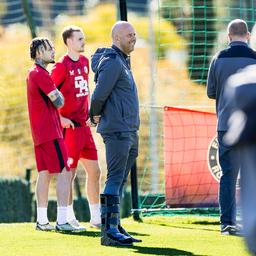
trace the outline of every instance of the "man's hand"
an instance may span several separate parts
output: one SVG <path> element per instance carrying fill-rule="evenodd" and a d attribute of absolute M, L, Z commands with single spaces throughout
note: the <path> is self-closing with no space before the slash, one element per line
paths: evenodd
<path fill-rule="evenodd" d="M 69 119 L 62 116 L 60 116 L 61 124 L 62 127 L 65 128 L 70 128 L 74 129 L 75 127 L 73 122 Z"/>
<path fill-rule="evenodd" d="M 90 121 L 92 120 L 89 119 L 86 121 L 86 125 L 90 127 L 95 127 L 98 125 L 96 124 Z"/>
<path fill-rule="evenodd" d="M 96 127 L 99 122 L 100 122 L 100 117 L 102 116 L 99 115 L 97 116 L 93 116 L 93 120 L 90 119 L 90 118 L 86 121 L 86 125 L 90 127 Z"/>
<path fill-rule="evenodd" d="M 95 124 L 98 124 L 100 121 L 101 115 L 97 115 L 99 116 L 93 116 L 93 120 Z"/>

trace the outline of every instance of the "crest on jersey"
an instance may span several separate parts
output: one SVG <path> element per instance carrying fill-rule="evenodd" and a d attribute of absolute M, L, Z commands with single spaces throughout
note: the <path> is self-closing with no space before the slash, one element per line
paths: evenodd
<path fill-rule="evenodd" d="M 87 75 L 88 74 L 88 70 L 87 66 L 84 66 L 84 71 Z"/>
<path fill-rule="evenodd" d="M 73 163 L 74 162 L 73 158 L 69 157 L 67 161 L 67 166 L 70 167 Z"/>
<path fill-rule="evenodd" d="M 72 77 L 74 74 L 74 70 L 70 70 L 69 73 Z"/>

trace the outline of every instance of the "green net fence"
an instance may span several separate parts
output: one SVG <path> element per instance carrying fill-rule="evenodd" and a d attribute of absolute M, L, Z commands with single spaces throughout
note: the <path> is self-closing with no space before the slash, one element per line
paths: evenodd
<path fill-rule="evenodd" d="M 172 1 L 165 0 L 156 2 L 152 1 L 153 7 L 149 8 L 154 21 L 158 20 L 157 28 L 157 32 L 153 35 L 156 47 L 155 64 L 155 85 L 152 93 L 156 95 L 148 108 L 142 108 L 143 115 L 148 116 L 145 120 L 149 120 L 146 125 L 143 121 L 142 126 L 151 127 L 149 123 L 153 112 L 159 125 L 152 135 L 152 129 L 150 129 L 148 137 L 150 138 L 148 142 L 142 141 L 141 143 L 143 148 L 147 148 L 146 159 L 143 163 L 143 168 L 139 168 L 144 171 L 140 176 L 140 191 L 142 195 L 140 203 L 141 208 L 145 214 L 153 214 L 158 211 L 165 214 L 172 214 L 173 210 L 166 212 L 166 171 L 164 165 L 164 152 L 163 115 L 163 106 L 165 105 L 210 112 L 214 112 L 214 102 L 208 100 L 205 94 L 205 87 L 208 69 L 211 58 L 218 50 L 222 49 L 228 45 L 226 29 L 228 24 L 232 19 L 241 18 L 247 21 L 249 29 L 252 33 L 252 37 L 250 43 L 253 48 L 255 45 L 255 32 L 253 28 L 255 24 L 255 1 L 211 1 L 196 0 L 192 1 L 180 0 Z M 203 213 L 218 214 L 217 205 L 217 194 L 215 190 L 215 200 L 211 207 L 210 211 L 209 208 L 200 209 L 198 213 Z M 152 141 L 154 142 L 158 152 L 157 157 L 151 154 Z M 154 161 L 158 163 L 156 169 L 152 168 Z M 180 210 L 179 213 L 188 212 L 188 208 Z M 152 111 L 152 105 L 157 105 L 156 111 Z M 190 212 L 195 213 L 194 208 L 190 205 Z M 205 196 L 210 195 L 211 191 L 205 191 Z M 179 179 L 185 179 L 182 173 L 181 173 Z M 199 181 L 198 186 L 206 185 Z M 147 143 L 148 147 L 144 147 L 143 143 Z M 157 178 L 152 177 L 156 174 Z M 200 208 L 199 204 L 195 207 Z"/>

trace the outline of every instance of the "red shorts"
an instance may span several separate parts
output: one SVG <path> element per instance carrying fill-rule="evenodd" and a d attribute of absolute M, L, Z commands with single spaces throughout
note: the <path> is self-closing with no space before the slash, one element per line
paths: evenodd
<path fill-rule="evenodd" d="M 60 173 L 63 169 L 65 166 L 69 171 L 69 168 L 67 164 L 68 163 L 67 150 L 63 139 L 55 139 L 55 140 L 44 143 L 34 147 L 37 168 L 39 172 L 48 170 L 49 173 Z"/>
<path fill-rule="evenodd" d="M 76 168 L 78 163 L 78 159 L 82 158 L 90 160 L 98 160 L 97 151 L 92 134 L 91 133 L 90 127 L 86 126 L 84 126 L 79 127 L 75 127 L 75 129 L 70 128 L 66 129 L 64 129 L 63 134 L 67 149 L 68 155 L 68 161 L 70 168 Z"/>

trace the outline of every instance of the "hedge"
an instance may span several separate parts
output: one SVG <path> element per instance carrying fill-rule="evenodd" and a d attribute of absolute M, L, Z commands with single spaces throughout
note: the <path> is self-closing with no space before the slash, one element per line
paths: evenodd
<path fill-rule="evenodd" d="M 30 188 L 28 184 L 25 180 L 18 178 L 1 178 L 0 181 L 0 222 L 30 222 L 32 214 L 32 195 L 30 191 Z"/>
<path fill-rule="evenodd" d="M 36 218 L 36 202 L 34 197 L 30 190 L 29 184 L 26 180 L 19 178 L 0 178 L 0 223 L 21 222 L 35 222 Z M 81 221 L 90 221 L 90 216 L 88 202 L 86 198 L 82 197 L 74 199 L 74 208 L 77 219 Z M 124 195 L 121 206 L 121 217 L 127 217 L 131 215 L 131 199 L 130 192 L 125 192 Z M 57 203 L 55 198 L 50 198 L 48 204 L 48 217 L 50 221 L 56 221 L 56 211 Z"/>

